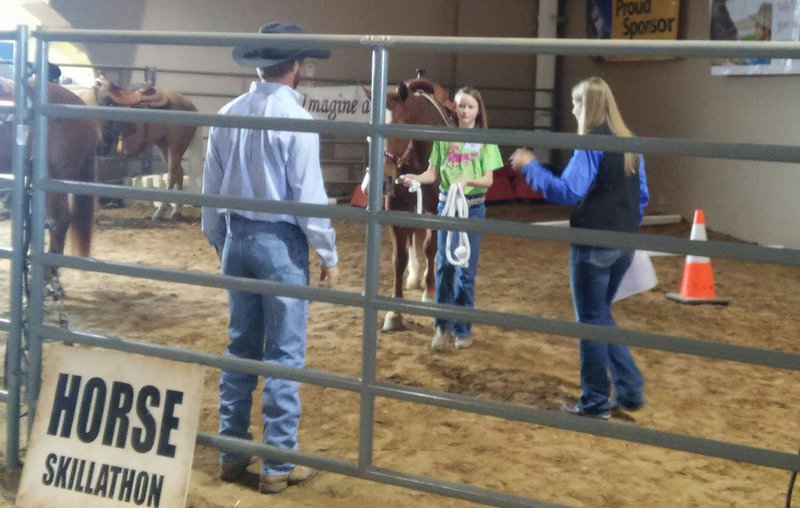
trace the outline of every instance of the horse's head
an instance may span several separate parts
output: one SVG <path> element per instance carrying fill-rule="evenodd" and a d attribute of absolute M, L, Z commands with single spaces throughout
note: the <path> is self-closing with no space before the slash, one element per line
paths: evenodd
<path fill-rule="evenodd" d="M 387 97 L 387 108 L 391 115 L 390 124 L 441 125 L 451 125 L 452 121 L 451 111 L 440 98 L 447 100 L 447 94 L 445 90 L 427 80 L 418 78 L 407 83 L 401 83 L 396 92 L 389 93 Z M 398 175 L 406 173 L 417 174 L 423 173 L 427 168 L 427 160 L 430 153 L 431 142 L 418 141 L 406 138 L 390 138 L 386 140 L 385 150 L 384 173 L 394 181 Z"/>
<path fill-rule="evenodd" d="M 0 172 L 6 173 L 11 172 L 12 158 L 12 152 L 14 144 L 13 129 L 13 113 L 5 114 L 0 112 Z M 7 106 L 14 106 L 14 82 L 0 77 L 0 105 Z"/>
<path fill-rule="evenodd" d="M 5 101 L 14 102 L 14 82 L 10 80 L 4 78 L 0 78 L 0 100 Z"/>
<path fill-rule="evenodd" d="M 385 142 L 384 174 L 394 179 L 400 174 L 407 173 L 418 173 L 420 169 L 415 158 L 413 156 L 414 144 L 412 140 L 407 138 L 388 138 Z M 415 123 L 416 113 L 413 101 L 409 101 L 409 89 L 405 84 L 401 84 L 395 92 L 387 94 L 387 120 L 392 124 L 398 125 Z"/>
<path fill-rule="evenodd" d="M 395 92 L 387 93 L 387 119 L 389 124 L 451 125 L 453 121 L 453 105 L 446 90 L 440 86 L 421 77 L 419 70 L 417 78 L 400 84 Z M 384 152 L 384 187 L 386 194 L 394 196 L 395 189 L 399 184 L 395 183 L 398 176 L 406 173 L 419 174 L 427 170 L 427 159 L 430 153 L 431 143 L 418 141 L 407 138 L 389 138 L 385 141 Z M 362 86 L 367 97 L 371 98 L 370 90 Z"/>

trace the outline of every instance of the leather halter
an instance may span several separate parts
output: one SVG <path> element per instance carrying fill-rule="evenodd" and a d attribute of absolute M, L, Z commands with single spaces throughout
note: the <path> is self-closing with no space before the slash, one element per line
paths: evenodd
<path fill-rule="evenodd" d="M 409 140 L 409 141 L 402 155 L 398 157 L 388 151 L 384 151 L 384 156 L 390 160 L 396 167 L 400 171 L 407 162 L 410 155 L 413 150 L 413 140 Z"/>

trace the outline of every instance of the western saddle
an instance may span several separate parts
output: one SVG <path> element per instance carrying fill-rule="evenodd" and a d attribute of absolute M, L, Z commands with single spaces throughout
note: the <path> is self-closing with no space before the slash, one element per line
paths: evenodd
<path fill-rule="evenodd" d="M 166 94 L 163 90 L 153 87 L 151 83 L 147 82 L 136 85 L 130 88 L 123 88 L 109 81 L 105 77 L 101 76 L 97 78 L 95 85 L 97 89 L 98 103 L 103 99 L 107 99 L 115 105 L 124 107 L 145 108 L 162 108 L 166 106 L 168 102 L 168 98 Z"/>

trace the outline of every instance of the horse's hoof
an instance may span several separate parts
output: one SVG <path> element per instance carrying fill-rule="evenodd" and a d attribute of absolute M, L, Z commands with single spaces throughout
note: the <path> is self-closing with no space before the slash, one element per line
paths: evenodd
<path fill-rule="evenodd" d="M 422 302 L 432 302 L 436 299 L 434 294 L 429 294 L 425 292 L 423 292 L 421 299 Z"/>
<path fill-rule="evenodd" d="M 394 312 L 388 312 L 385 317 L 382 329 L 383 332 L 396 331 L 402 330 L 405 328 L 403 324 L 402 315 Z"/>
<path fill-rule="evenodd" d="M 404 289 L 409 290 L 423 289 L 422 288 L 421 283 L 418 279 L 414 278 L 413 280 L 410 276 L 407 279 L 405 284 Z"/>
<path fill-rule="evenodd" d="M 64 299 L 66 295 L 62 284 L 59 281 L 53 280 L 46 283 L 45 288 L 45 298 L 49 298 L 56 302 L 60 301 Z"/>
<path fill-rule="evenodd" d="M 154 220 L 158 220 L 164 217 L 165 211 L 166 211 L 166 207 L 163 203 L 157 207 L 156 211 L 152 214 L 151 219 Z"/>

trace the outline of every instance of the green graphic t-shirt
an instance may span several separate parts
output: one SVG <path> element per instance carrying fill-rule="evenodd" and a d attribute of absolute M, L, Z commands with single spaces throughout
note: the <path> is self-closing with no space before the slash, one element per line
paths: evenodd
<path fill-rule="evenodd" d="M 493 144 L 488 144 L 442 141 L 434 141 L 432 149 L 428 163 L 440 169 L 440 191 L 446 194 L 452 182 L 461 178 L 478 179 L 488 173 L 503 167 L 503 162 L 498 146 Z M 486 189 L 468 186 L 464 190 L 466 197 L 485 193 Z"/>

